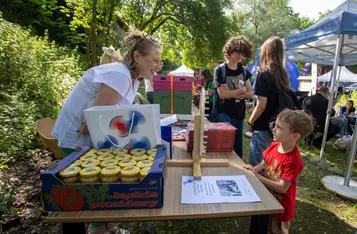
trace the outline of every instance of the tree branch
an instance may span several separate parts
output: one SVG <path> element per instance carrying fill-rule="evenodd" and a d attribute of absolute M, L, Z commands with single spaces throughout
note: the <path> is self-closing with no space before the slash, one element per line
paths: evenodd
<path fill-rule="evenodd" d="M 141 25 L 140 29 L 142 30 L 144 29 L 151 23 L 155 20 L 159 18 L 160 16 L 161 18 L 161 14 L 157 15 L 160 9 L 165 5 L 166 1 L 164 0 L 157 0 L 157 1 L 152 14 L 151 15 L 151 16 L 147 21 L 142 24 Z"/>

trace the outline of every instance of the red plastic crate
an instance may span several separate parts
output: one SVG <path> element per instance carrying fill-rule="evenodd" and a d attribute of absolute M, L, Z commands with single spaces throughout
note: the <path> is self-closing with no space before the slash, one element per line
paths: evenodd
<path fill-rule="evenodd" d="M 183 76 L 174 76 L 173 78 L 174 82 L 173 89 L 175 91 L 188 91 L 192 92 L 192 89 L 193 77 Z M 159 90 L 166 91 L 171 89 L 170 86 L 170 76 L 166 75 L 155 75 L 153 79 L 154 83 L 154 85 L 153 89 L 155 90 Z"/>
<path fill-rule="evenodd" d="M 207 147 L 206 152 L 228 152 L 232 151 L 235 139 L 235 134 L 236 128 L 231 125 L 232 124 L 226 123 L 205 123 L 204 128 L 205 126 L 205 134 L 208 138 L 207 139 Z M 186 139 L 187 151 L 190 152 L 193 150 L 193 124 L 189 124 L 187 128 L 187 134 Z"/>

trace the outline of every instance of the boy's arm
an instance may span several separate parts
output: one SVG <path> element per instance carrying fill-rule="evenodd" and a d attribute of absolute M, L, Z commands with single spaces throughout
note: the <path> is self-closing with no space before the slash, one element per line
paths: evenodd
<path fill-rule="evenodd" d="M 228 90 L 226 85 L 221 85 L 221 86 L 217 88 L 218 93 L 220 97 L 220 98 L 225 99 L 231 98 L 235 98 L 240 95 L 246 92 L 247 90 L 247 88 L 241 88 L 233 90 Z"/>
<path fill-rule="evenodd" d="M 243 93 L 239 94 L 233 98 L 242 99 L 248 99 L 252 97 L 252 88 L 251 84 L 249 80 L 248 79 L 245 83 L 246 91 Z"/>
<path fill-rule="evenodd" d="M 269 189 L 282 194 L 286 192 L 289 188 L 291 184 L 291 182 L 286 181 L 282 179 L 278 182 L 277 181 L 273 181 L 260 175 L 253 170 L 253 172 L 264 185 Z"/>

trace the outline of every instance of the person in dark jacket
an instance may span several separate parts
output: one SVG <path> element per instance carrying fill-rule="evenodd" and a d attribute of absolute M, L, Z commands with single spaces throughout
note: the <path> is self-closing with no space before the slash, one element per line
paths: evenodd
<path fill-rule="evenodd" d="M 315 131 L 317 132 L 324 133 L 324 131 L 326 120 L 326 114 L 328 107 L 328 100 L 327 98 L 329 94 L 329 90 L 327 86 L 322 86 L 315 95 L 310 96 L 305 99 L 302 106 L 303 110 L 307 111 L 311 113 L 316 122 Z M 330 121 L 327 136 L 327 141 L 328 141 L 341 131 L 340 127 Z M 313 140 L 313 145 L 318 148 L 321 147 L 323 135 Z M 335 111 L 332 107 L 331 116 L 335 116 Z"/>

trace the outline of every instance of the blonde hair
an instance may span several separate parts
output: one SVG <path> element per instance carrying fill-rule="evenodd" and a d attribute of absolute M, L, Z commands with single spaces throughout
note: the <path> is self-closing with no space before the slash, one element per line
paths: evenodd
<path fill-rule="evenodd" d="M 300 110 L 295 110 L 285 109 L 279 113 L 277 117 L 277 119 L 279 119 L 286 123 L 288 123 L 291 131 L 294 133 L 299 133 L 301 136 L 300 140 L 301 139 L 302 139 L 309 135 L 313 132 L 314 128 L 314 122 L 311 115 L 310 115 L 305 112 Z"/>
<path fill-rule="evenodd" d="M 289 79 L 284 67 L 283 62 L 284 45 L 281 39 L 273 36 L 266 40 L 263 45 L 261 50 L 260 65 L 259 71 L 262 71 L 266 70 L 271 73 L 274 78 L 274 81 L 279 90 L 284 91 L 290 91 Z"/>
<path fill-rule="evenodd" d="M 136 63 L 133 55 L 135 51 L 138 51 L 141 55 L 146 56 L 153 47 L 160 48 L 160 44 L 154 40 L 152 38 L 149 34 L 145 35 L 142 31 L 136 30 L 135 30 L 126 34 L 124 38 L 124 44 L 126 48 L 122 61 L 126 64 L 131 72 L 134 72 L 136 68 Z"/>

